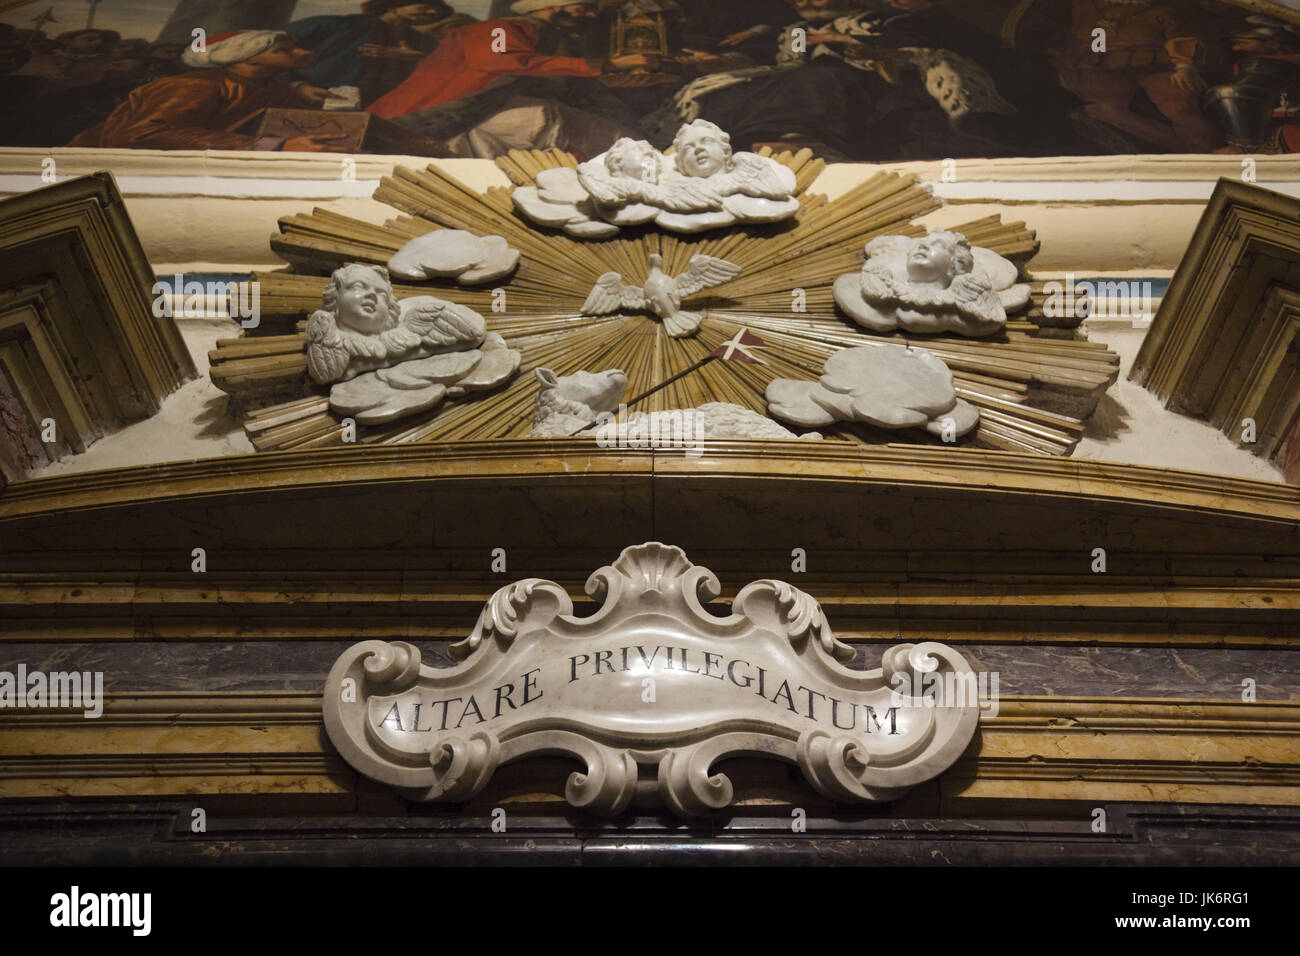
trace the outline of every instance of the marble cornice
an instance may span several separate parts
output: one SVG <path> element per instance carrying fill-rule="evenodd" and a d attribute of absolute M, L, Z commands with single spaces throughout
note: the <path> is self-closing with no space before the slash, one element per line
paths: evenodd
<path fill-rule="evenodd" d="M 980 727 L 1002 731 L 1043 731 L 1091 734 L 1123 731 L 1275 733 L 1300 735 L 1300 700 L 1244 702 L 1230 699 L 1193 699 L 1142 697 L 1003 696 L 996 716 L 981 716 Z M 87 721 L 79 711 L 7 707 L 8 717 L 0 733 L 16 733 L 19 723 L 28 729 L 56 727 L 94 732 L 113 727 L 292 726 L 321 724 L 321 697 L 316 691 L 151 691 L 106 693 L 103 717 Z M 1300 765 L 1300 750 L 1294 755 Z"/>
<path fill-rule="evenodd" d="M 971 801 L 1090 801 L 1125 800 L 1300 806 L 1300 702 L 1067 697 L 1002 697 L 998 716 L 983 718 L 975 741 L 955 766 L 938 780 L 940 800 L 952 811 Z M 356 777 L 331 749 L 320 722 L 320 697 L 314 693 L 165 693 L 107 694 L 103 717 L 92 721 L 72 712 L 13 711 L 0 726 L 0 801 L 121 796 L 147 800 L 183 795 L 224 796 L 276 794 L 322 799 L 357 791 Z M 554 775 L 528 777 L 526 767 L 507 788 L 513 797 L 541 806 L 552 796 L 540 781 Z M 765 802 L 799 801 L 802 790 L 765 787 Z M 489 790 L 484 799 L 503 799 Z"/>
<path fill-rule="evenodd" d="M 1199 734 L 1226 731 L 1237 733 L 1278 733 L 1300 736 L 1300 700 L 1244 702 L 1230 699 L 1193 699 L 1141 697 L 1001 696 L 997 716 L 981 716 L 980 727 L 1001 732 L 1044 731 L 1093 735 L 1109 732 L 1170 732 Z M 262 727 L 319 726 L 321 721 L 321 694 L 311 691 L 153 691 L 106 693 L 103 717 L 87 721 L 79 711 L 35 708 L 7 708 L 8 717 L 0 733 L 17 733 L 19 729 L 60 728 L 94 733 L 110 728 L 237 726 Z M 1294 755 L 1300 767 L 1300 750 Z M 325 742 L 323 752 L 333 752 Z"/>
<path fill-rule="evenodd" d="M 726 596 L 745 581 L 789 574 L 793 548 L 804 548 L 809 562 L 799 585 L 822 601 L 838 633 L 855 640 L 924 636 L 954 642 L 1290 647 L 1300 644 L 1300 492 L 1292 486 L 1088 461 L 933 447 L 715 441 L 697 459 L 670 452 L 601 450 L 587 440 L 404 445 L 274 453 L 15 482 L 0 497 L 0 642 L 31 642 L 462 638 L 503 578 L 489 567 L 496 548 L 508 551 L 510 573 L 555 580 L 581 603 L 586 576 L 626 545 L 659 539 L 687 547 L 720 574 Z M 193 547 L 207 549 L 206 573 L 191 573 Z M 1108 550 L 1106 574 L 1090 570 L 1096 547 Z"/>
<path fill-rule="evenodd" d="M 580 480 L 588 478 L 705 479 L 776 479 L 812 483 L 828 481 L 958 491 L 968 495 L 1028 494 L 1034 496 L 1120 502 L 1140 507 L 1169 508 L 1293 525 L 1300 520 L 1300 489 L 1288 485 L 1144 466 L 993 451 L 920 447 L 912 445 L 861 446 L 845 442 L 709 442 L 702 457 L 686 457 L 679 451 L 603 450 L 586 440 L 554 441 L 521 440 L 343 448 L 285 452 L 136 467 L 14 482 L 0 497 L 0 521 L 148 502 L 176 501 L 278 491 L 307 493 L 317 489 L 454 480 Z"/>
<path fill-rule="evenodd" d="M 1295 382 L 1294 340 L 1300 316 L 1300 199 L 1225 179 L 1219 182 L 1137 355 L 1129 375 L 1173 411 L 1205 420 L 1239 444 L 1247 421 L 1257 432 L 1244 447 L 1263 459 L 1273 459 L 1291 483 L 1300 478 L 1295 452 L 1298 409 Z"/>

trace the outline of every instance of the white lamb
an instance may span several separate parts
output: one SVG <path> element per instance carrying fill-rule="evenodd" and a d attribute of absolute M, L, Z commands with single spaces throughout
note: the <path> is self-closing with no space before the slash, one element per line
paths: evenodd
<path fill-rule="evenodd" d="M 638 412 L 617 417 L 622 396 L 628 385 L 627 375 L 617 368 L 597 373 L 582 371 L 566 376 L 557 376 L 551 369 L 539 368 L 535 373 L 542 386 L 536 400 L 533 437 L 567 437 L 579 434 L 595 434 L 623 446 L 670 444 L 703 439 L 822 439 L 815 431 L 800 436 L 757 412 L 730 403 L 710 402 L 693 409 L 675 409 L 648 413 Z"/>

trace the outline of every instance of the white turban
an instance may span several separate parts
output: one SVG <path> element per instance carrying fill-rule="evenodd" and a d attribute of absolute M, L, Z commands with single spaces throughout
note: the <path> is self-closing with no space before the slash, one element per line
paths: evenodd
<path fill-rule="evenodd" d="M 244 30 L 219 34 L 207 40 L 205 50 L 201 53 L 189 47 L 181 57 L 182 62 L 191 67 L 202 68 L 222 67 L 243 62 L 269 50 L 282 40 L 288 38 L 288 34 L 281 31 L 267 30 Z"/>
<path fill-rule="evenodd" d="M 597 0 L 562 0 L 518 0 L 509 7 L 513 14 L 522 15 L 550 8 L 567 6 L 579 3 L 585 6 L 592 6 L 596 5 Z"/>

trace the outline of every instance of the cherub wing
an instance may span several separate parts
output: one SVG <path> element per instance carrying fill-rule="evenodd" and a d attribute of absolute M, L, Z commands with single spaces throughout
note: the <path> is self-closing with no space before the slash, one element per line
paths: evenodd
<path fill-rule="evenodd" d="M 647 308 L 648 304 L 644 291 L 637 287 L 624 284 L 621 275 L 616 272 L 608 272 L 599 277 L 581 310 L 584 314 L 595 315 L 609 314 L 624 309 L 641 310 Z"/>
<path fill-rule="evenodd" d="M 326 347 L 342 347 L 342 338 L 337 328 L 333 315 L 329 312 L 322 309 L 314 312 L 309 318 L 306 329 L 306 336 L 308 343 L 320 345 Z"/>
<path fill-rule="evenodd" d="M 678 293 L 683 299 L 704 289 L 720 285 L 740 275 L 743 268 L 728 261 L 705 255 L 696 255 L 691 257 L 689 270 L 675 278 Z"/>
<path fill-rule="evenodd" d="M 665 180 L 663 184 L 649 191 L 648 200 L 654 205 L 671 212 L 686 213 L 723 209 L 723 197 L 705 180 L 682 176 L 676 176 Z"/>
<path fill-rule="evenodd" d="M 797 180 L 792 170 L 776 161 L 753 154 L 737 153 L 730 177 L 736 187 L 735 191 L 751 196 L 781 200 L 790 198 L 797 188 Z"/>
<path fill-rule="evenodd" d="M 989 320 L 999 321 L 1005 319 L 1006 314 L 999 298 L 991 289 L 991 285 L 979 272 L 956 276 L 949 288 L 960 305 L 970 312 Z"/>
<path fill-rule="evenodd" d="M 335 381 L 343 375 L 347 368 L 349 356 L 333 317 L 327 310 L 317 310 L 309 319 L 306 330 L 308 370 L 315 381 L 321 384 L 327 384 Z"/>
<path fill-rule="evenodd" d="M 486 324 L 482 317 L 468 308 L 430 296 L 419 296 L 403 300 L 401 304 L 401 323 L 398 329 L 390 330 L 386 335 L 400 334 L 393 343 L 412 348 L 420 344 L 433 348 L 442 348 L 450 346 L 477 347 L 486 333 Z M 414 335 L 413 339 L 407 341 L 407 335 Z"/>
<path fill-rule="evenodd" d="M 604 205 L 625 205 L 629 199 L 627 190 L 619 185 L 612 177 L 595 175 L 584 173 L 579 173 L 578 178 L 581 185 L 593 199 Z"/>
<path fill-rule="evenodd" d="M 977 301 L 983 296 L 991 292 L 991 285 L 975 272 L 956 276 L 950 284 L 950 290 L 958 301 L 964 303 L 973 303 Z"/>
<path fill-rule="evenodd" d="M 902 294 L 895 277 L 891 262 L 872 259 L 866 263 L 861 271 L 861 287 L 863 295 L 870 300 L 887 300 L 900 298 Z"/>

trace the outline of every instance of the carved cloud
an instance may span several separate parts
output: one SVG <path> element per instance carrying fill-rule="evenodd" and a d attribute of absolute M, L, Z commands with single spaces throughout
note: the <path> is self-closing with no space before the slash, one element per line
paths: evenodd
<path fill-rule="evenodd" d="M 956 395 L 950 370 L 943 361 L 929 351 L 887 344 L 845 349 L 828 359 L 818 383 L 783 378 L 772 381 L 766 392 L 769 414 L 776 418 L 803 427 L 827 426 L 837 422 L 862 422 L 886 429 L 920 427 L 940 437 L 964 435 L 978 425 L 979 411 Z"/>

